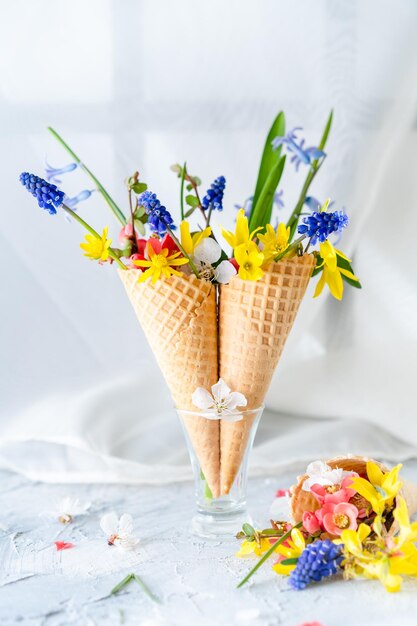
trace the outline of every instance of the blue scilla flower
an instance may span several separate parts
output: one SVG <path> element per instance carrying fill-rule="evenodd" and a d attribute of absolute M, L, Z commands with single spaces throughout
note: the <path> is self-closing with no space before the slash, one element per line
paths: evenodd
<path fill-rule="evenodd" d="M 290 574 L 289 583 L 292 588 L 298 590 L 303 589 L 312 582 L 318 582 L 324 578 L 335 574 L 339 571 L 341 563 L 344 557 L 342 556 L 343 545 L 336 545 L 328 539 L 324 540 L 318 540 L 310 544 L 304 549 L 299 558 L 296 567 Z"/>
<path fill-rule="evenodd" d="M 97 190 L 81 190 L 83 191 L 79 192 L 76 196 L 72 197 L 65 196 L 65 202 L 66 206 L 67 206 L 74 210 L 79 202 L 84 201 L 90 198 L 93 192 Z"/>
<path fill-rule="evenodd" d="M 78 167 L 78 163 L 70 163 L 60 168 L 56 168 L 50 165 L 46 161 L 45 174 L 46 180 L 58 184 L 62 182 L 58 177 L 64 174 L 69 173 L 73 171 Z"/>
<path fill-rule="evenodd" d="M 202 208 L 205 210 L 209 209 L 214 210 L 223 211 L 223 198 L 226 181 L 225 176 L 218 176 L 214 181 L 206 192 L 206 194 L 202 200 Z"/>
<path fill-rule="evenodd" d="M 348 224 L 349 220 L 347 215 L 342 211 L 329 212 L 324 211 L 320 212 L 314 211 L 311 215 L 303 219 L 303 224 L 298 226 L 298 234 L 304 234 L 311 238 L 312 246 L 318 241 L 322 243 L 333 233 L 341 232 Z"/>
<path fill-rule="evenodd" d="M 289 153 L 293 155 L 290 161 L 294 163 L 297 172 L 298 171 L 300 164 L 310 165 L 315 160 L 326 156 L 325 152 L 314 146 L 307 148 L 304 147 L 305 139 L 302 139 L 298 144 L 296 133 L 303 128 L 297 127 L 290 131 L 283 137 L 276 136 L 272 141 L 272 147 L 276 150 L 280 145 L 285 145 Z"/>
<path fill-rule="evenodd" d="M 20 181 L 25 188 L 36 198 L 40 207 L 45 209 L 52 215 L 57 213 L 56 208 L 58 208 L 63 202 L 65 194 L 54 185 L 35 175 L 24 171 L 20 176 Z"/>
<path fill-rule="evenodd" d="M 161 205 L 161 204 L 155 193 L 147 190 L 140 195 L 138 199 L 139 206 L 143 206 L 148 216 L 148 223 L 152 231 L 160 235 L 164 235 L 167 231 L 167 225 L 171 230 L 175 229 L 172 216 L 168 211 L 165 206 Z"/>

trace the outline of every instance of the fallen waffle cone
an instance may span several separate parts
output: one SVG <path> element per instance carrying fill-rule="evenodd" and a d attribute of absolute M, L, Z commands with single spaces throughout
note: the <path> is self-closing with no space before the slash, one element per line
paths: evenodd
<path fill-rule="evenodd" d="M 297 485 L 291 487 L 291 497 L 290 504 L 292 517 L 296 523 L 302 521 L 303 512 L 309 511 L 313 512 L 319 508 L 319 504 L 311 492 L 303 491 L 302 487 L 304 482 L 308 478 L 307 474 L 298 477 Z M 366 478 L 366 464 L 370 460 L 377 464 L 383 472 L 389 472 L 388 468 L 381 463 L 365 457 L 356 456 L 350 457 L 338 457 L 325 462 L 333 469 L 340 468 L 346 471 L 353 471 Z M 402 480 L 402 487 L 399 494 L 405 499 L 410 517 L 417 511 L 417 486 L 407 481 Z M 395 521 L 392 527 L 395 528 Z"/>
<path fill-rule="evenodd" d="M 244 394 L 248 402 L 247 409 L 258 408 L 263 402 L 287 338 L 292 328 L 300 304 L 305 292 L 315 264 L 315 256 L 308 254 L 301 257 L 284 258 L 277 263 L 272 263 L 265 272 L 264 277 L 258 281 L 241 280 L 237 275 L 228 284 L 221 287 L 220 294 L 219 324 L 220 376 L 233 391 L 238 391 Z M 250 431 L 255 415 L 231 424 L 222 420 L 220 427 L 220 490 L 222 495 L 228 494 L 241 464 L 247 444 Z"/>
<path fill-rule="evenodd" d="M 192 394 L 198 386 L 208 389 L 218 381 L 217 322 L 215 287 L 211 283 L 183 274 L 166 279 L 162 279 L 153 284 L 149 281 L 138 283 L 139 270 L 119 270 L 119 274 L 143 330 L 168 385 L 176 407 L 188 411 L 197 411 L 192 402 Z M 219 421 L 181 413 L 183 422 L 213 497 L 219 497 L 219 486 L 220 455 L 219 448 Z"/>

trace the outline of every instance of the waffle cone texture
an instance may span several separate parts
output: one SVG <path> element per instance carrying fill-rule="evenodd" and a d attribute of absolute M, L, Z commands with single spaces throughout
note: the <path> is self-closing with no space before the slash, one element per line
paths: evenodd
<path fill-rule="evenodd" d="M 176 407 L 194 412 L 196 408 L 192 403 L 192 395 L 197 387 L 209 388 L 218 381 L 217 320 L 215 287 L 211 283 L 183 274 L 159 281 L 153 285 L 149 282 L 138 283 L 138 270 L 119 270 L 119 274 L 141 326 L 167 383 Z M 207 482 L 215 498 L 219 496 L 219 476 L 220 464 L 219 441 L 219 421 L 205 419 L 183 414 L 183 421 Z"/>
<path fill-rule="evenodd" d="M 306 474 L 298 477 L 297 484 L 291 487 L 291 513 L 293 518 L 296 523 L 302 521 L 303 513 L 307 511 L 314 511 L 319 508 L 319 504 L 311 492 L 303 491 L 302 487 L 304 482 L 308 478 Z M 353 471 L 358 473 L 359 475 L 366 476 L 366 463 L 371 460 L 379 466 L 382 471 L 387 472 L 388 468 L 381 463 L 365 457 L 359 456 L 353 456 L 351 457 L 338 457 L 325 461 L 332 469 L 340 468 L 346 471 Z M 402 480 L 402 487 L 398 495 L 403 497 L 406 502 L 410 517 L 417 511 L 417 486 L 407 481 Z M 395 522 L 392 527 L 395 529 Z"/>
<path fill-rule="evenodd" d="M 292 327 L 315 265 L 314 255 L 305 255 L 301 257 L 284 258 L 278 263 L 271 263 L 260 281 L 245 281 L 236 276 L 228 284 L 220 288 L 219 327 L 220 375 L 232 390 L 237 390 L 244 394 L 248 402 L 247 408 L 252 409 L 262 405 L 286 341 Z M 246 449 L 253 418 L 246 418 L 238 422 L 229 423 L 222 420 L 220 424 L 220 487 L 222 496 L 229 492 L 240 466 Z"/>
<path fill-rule="evenodd" d="M 138 270 L 119 270 L 119 274 L 138 319 L 165 379 L 177 408 L 189 411 L 197 411 L 191 399 L 196 387 L 208 389 L 221 377 L 233 391 L 239 391 L 246 396 L 249 410 L 262 405 L 274 372 L 293 324 L 315 264 L 314 255 L 305 255 L 271 264 L 260 281 L 245 281 L 235 275 L 230 283 L 220 288 L 220 304 L 216 304 L 216 288 L 211 283 L 183 274 L 160 280 L 153 285 L 150 281 L 138 283 Z M 228 494 L 241 464 L 248 442 L 255 414 L 233 423 L 183 414 L 182 418 L 187 433 L 214 498 Z"/>

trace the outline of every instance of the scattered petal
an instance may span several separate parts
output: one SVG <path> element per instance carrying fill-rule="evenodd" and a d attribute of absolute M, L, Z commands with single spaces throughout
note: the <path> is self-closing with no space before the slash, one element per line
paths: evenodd
<path fill-rule="evenodd" d="M 73 543 L 60 541 L 55 541 L 57 542 L 54 542 L 57 551 L 60 551 L 70 549 L 74 547 L 75 547 Z"/>

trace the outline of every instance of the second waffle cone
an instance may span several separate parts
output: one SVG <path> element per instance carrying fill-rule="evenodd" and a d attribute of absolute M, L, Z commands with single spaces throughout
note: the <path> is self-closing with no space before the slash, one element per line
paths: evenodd
<path fill-rule="evenodd" d="M 249 408 L 256 408 L 262 405 L 287 338 L 290 332 L 315 264 L 315 256 L 308 254 L 301 257 L 285 258 L 269 266 L 263 278 L 258 281 L 241 280 L 237 275 L 226 285 L 220 288 L 219 327 L 220 377 L 234 390 L 239 391 L 246 396 Z M 220 426 L 220 491 L 223 496 L 229 492 L 240 466 L 246 448 L 252 420 L 247 418 L 238 422 L 229 423 L 222 420 Z"/>

